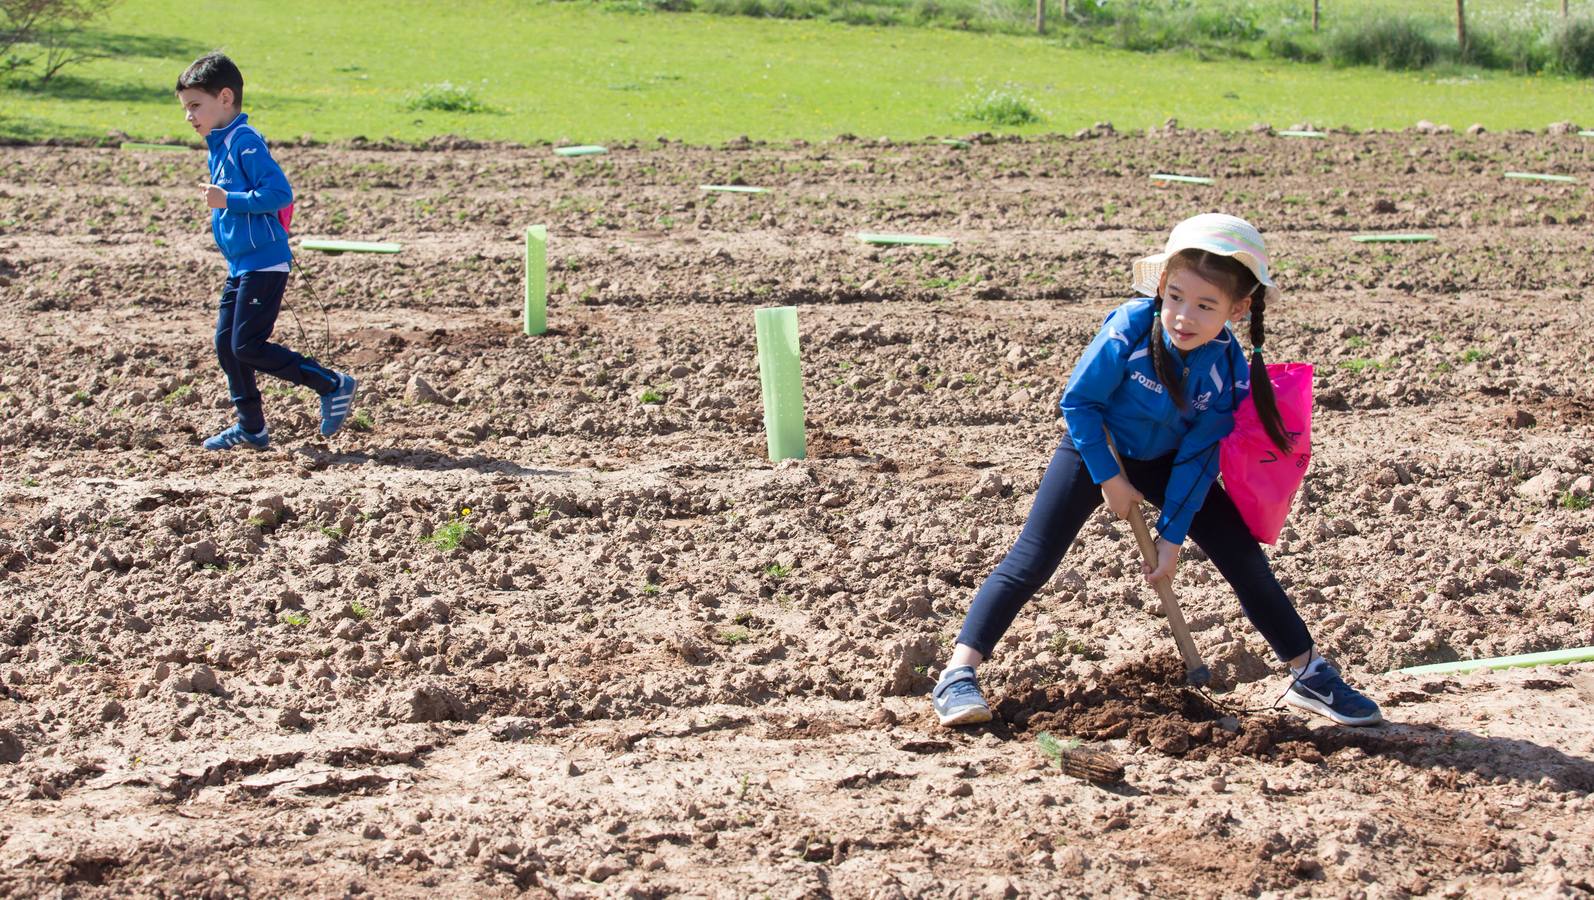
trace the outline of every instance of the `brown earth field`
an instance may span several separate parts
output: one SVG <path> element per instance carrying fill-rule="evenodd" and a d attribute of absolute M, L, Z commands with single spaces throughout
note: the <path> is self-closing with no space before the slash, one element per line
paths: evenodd
<path fill-rule="evenodd" d="M 273 448 L 211 455 L 197 443 L 232 420 L 210 333 L 224 269 L 204 224 L 202 155 L 43 147 L 0 148 L 0 896 L 72 897 L 486 896 L 943 897 L 1077 896 L 1589 897 L 1594 891 L 1594 665 L 1443 676 L 1393 674 L 1407 665 L 1594 645 L 1594 227 L 1594 140 L 1539 134 L 1333 134 L 1321 141 L 1167 130 L 1127 136 L 1099 128 L 1081 137 L 1022 141 L 620 146 L 603 157 L 557 159 L 544 148 L 277 148 L 299 195 L 295 236 L 400 241 L 401 255 L 302 255 L 277 336 L 362 380 L 356 420 L 327 441 L 309 391 L 263 380 Z M 1314 463 L 1272 561 L 1324 651 L 1386 709 L 1387 725 L 1352 731 L 1274 705 L 1286 681 L 1210 562 L 1187 550 L 1177 588 L 1218 692 L 1183 689 L 1173 643 L 1125 527 L 1101 510 L 981 673 L 997 722 L 957 732 L 938 728 L 926 697 L 976 587 L 1013 542 L 1061 429 L 1055 399 L 1102 316 L 1129 295 L 1129 268 L 1185 216 L 1212 209 L 1247 216 L 1267 234 L 1287 301 L 1268 312 L 1270 357 L 1317 366 Z M 771 465 L 765 451 L 752 310 L 789 303 L 800 310 L 810 457 Z M 520 333 L 524 227 L 549 226 L 550 333 Z M 1107 752 L 1124 766 L 1122 781 L 1097 785 L 1058 770 L 1040 750 L 1042 733 Z M 860 231 L 947 235 L 954 247 L 867 247 Z M 1355 244 L 1362 232 L 1430 232 L 1434 243 Z M 1153 184 L 1153 172 L 1213 176 L 1215 186 Z M 1575 175 L 1581 184 L 1508 180 L 1506 170 Z M 700 184 L 766 186 L 767 194 L 705 194 Z"/>

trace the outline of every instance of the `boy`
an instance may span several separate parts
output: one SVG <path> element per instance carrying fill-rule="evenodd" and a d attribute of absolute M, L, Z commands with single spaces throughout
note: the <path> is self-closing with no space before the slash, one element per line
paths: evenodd
<path fill-rule="evenodd" d="M 241 111 L 243 84 L 241 72 L 228 57 L 218 52 L 200 57 L 178 78 L 175 89 L 189 123 L 208 143 L 209 176 L 202 197 L 211 211 L 212 234 L 230 269 L 220 303 L 214 344 L 240 421 L 203 442 L 205 450 L 218 451 L 240 446 L 259 450 L 270 445 L 255 373 L 259 371 L 312 389 L 321 396 L 321 435 L 330 436 L 340 429 L 353 404 L 356 380 L 350 375 L 333 371 L 270 340 L 288 279 L 292 257 L 285 221 L 278 213 L 292 206 L 292 188 L 271 156 L 261 135 L 247 124 L 247 115 Z"/>

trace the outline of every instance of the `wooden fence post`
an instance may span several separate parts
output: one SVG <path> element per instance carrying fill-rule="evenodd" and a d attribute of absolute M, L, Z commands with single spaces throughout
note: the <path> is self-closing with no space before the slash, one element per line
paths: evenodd
<path fill-rule="evenodd" d="M 1320 0 L 1313 0 L 1312 13 L 1312 29 L 1315 34 L 1319 29 L 1319 10 Z"/>
<path fill-rule="evenodd" d="M 1463 58 L 1465 58 L 1467 47 L 1467 40 L 1465 22 L 1464 0 L 1456 0 L 1457 28 L 1458 44 Z"/>
<path fill-rule="evenodd" d="M 1045 0 L 1036 0 L 1035 25 L 1038 34 L 1044 34 L 1045 24 Z"/>

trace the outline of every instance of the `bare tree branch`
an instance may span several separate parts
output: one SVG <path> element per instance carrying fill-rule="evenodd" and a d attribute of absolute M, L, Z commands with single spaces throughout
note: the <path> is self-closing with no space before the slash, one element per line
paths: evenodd
<path fill-rule="evenodd" d="M 65 67 L 103 55 L 84 48 L 77 40 L 82 30 L 92 21 L 102 15 L 120 0 L 0 0 L 0 65 L 8 72 L 42 60 L 43 66 L 40 84 L 45 84 Z M 39 47 L 43 51 L 29 58 L 19 57 L 13 52 L 25 46 Z"/>

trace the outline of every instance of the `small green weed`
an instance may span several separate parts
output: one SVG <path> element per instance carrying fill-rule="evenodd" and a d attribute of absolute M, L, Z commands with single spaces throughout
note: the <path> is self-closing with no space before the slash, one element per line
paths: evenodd
<path fill-rule="evenodd" d="M 344 534 L 340 527 L 332 526 L 323 526 L 318 529 L 321 534 L 337 541 L 343 540 Z"/>
<path fill-rule="evenodd" d="M 364 432 L 369 431 L 374 427 L 374 419 L 368 410 L 362 409 L 354 414 L 349 420 L 349 426 L 356 431 Z"/>
<path fill-rule="evenodd" d="M 180 402 L 190 396 L 194 393 L 194 388 L 190 385 L 185 384 L 177 387 L 165 396 L 162 402 L 168 405 Z"/>
<path fill-rule="evenodd" d="M 1358 335 L 1349 337 L 1346 341 L 1346 345 L 1353 349 L 1360 349 L 1368 346 L 1368 341 L 1365 337 Z"/>
<path fill-rule="evenodd" d="M 279 621 L 290 626 L 297 627 L 301 627 L 307 625 L 310 620 L 309 614 L 299 611 L 287 611 L 279 615 Z"/>
<path fill-rule="evenodd" d="M 1462 362 L 1467 363 L 1479 362 L 1487 359 L 1489 355 L 1487 351 L 1476 348 L 1470 348 L 1463 353 L 1461 357 Z"/>
<path fill-rule="evenodd" d="M 664 399 L 662 395 L 650 388 L 642 392 L 639 399 L 642 404 L 662 404 Z"/>
<path fill-rule="evenodd" d="M 1375 360 L 1363 358 L 1356 358 L 1339 363 L 1340 366 L 1354 373 L 1359 374 L 1367 370 L 1378 370 L 1384 368 L 1383 364 Z"/>
<path fill-rule="evenodd" d="M 33 476 L 25 476 L 22 483 L 25 487 L 34 488 L 39 486 L 40 484 L 39 480 Z"/>
<path fill-rule="evenodd" d="M 414 111 L 456 112 L 469 114 L 487 112 L 490 108 L 475 96 L 468 87 L 446 81 L 423 86 L 419 92 L 410 96 L 406 101 L 405 108 Z"/>
<path fill-rule="evenodd" d="M 783 579 L 790 575 L 792 571 L 792 567 L 775 563 L 768 566 L 765 570 L 765 574 L 770 577 L 777 580 Z"/>
<path fill-rule="evenodd" d="M 643 593 L 651 596 L 659 594 L 661 589 L 659 584 L 649 582 L 644 585 L 642 589 Z"/>
<path fill-rule="evenodd" d="M 368 607 L 358 601 L 352 601 L 349 607 L 351 613 L 356 619 L 363 620 L 370 618 L 374 612 Z"/>
<path fill-rule="evenodd" d="M 1061 766 L 1064 752 L 1078 748 L 1083 742 L 1077 738 L 1071 738 L 1061 742 L 1048 732 L 1041 732 L 1036 739 L 1039 750 L 1055 765 Z"/>
<path fill-rule="evenodd" d="M 717 641 L 723 645 L 732 646 L 743 643 L 751 639 L 751 633 L 745 628 L 736 627 L 721 629 L 717 635 Z"/>
<path fill-rule="evenodd" d="M 423 543 L 428 543 L 437 549 L 444 552 L 450 552 L 458 548 L 471 530 L 463 518 L 457 517 L 436 529 L 431 536 L 421 539 Z"/>
<path fill-rule="evenodd" d="M 1099 650 L 1082 641 L 1066 633 L 1059 633 L 1052 638 L 1048 644 L 1049 649 L 1054 653 L 1060 656 L 1076 656 L 1090 660 L 1098 660 L 1104 658 L 1104 654 Z"/>
<path fill-rule="evenodd" d="M 1043 117 L 1031 107 L 1032 101 L 1012 84 L 969 98 L 958 117 L 1000 127 L 1017 127 L 1042 121 Z"/>
<path fill-rule="evenodd" d="M 1558 501 L 1561 507 L 1569 510 L 1580 511 L 1589 509 L 1594 503 L 1594 498 L 1584 495 L 1578 495 L 1569 490 L 1562 493 Z"/>

